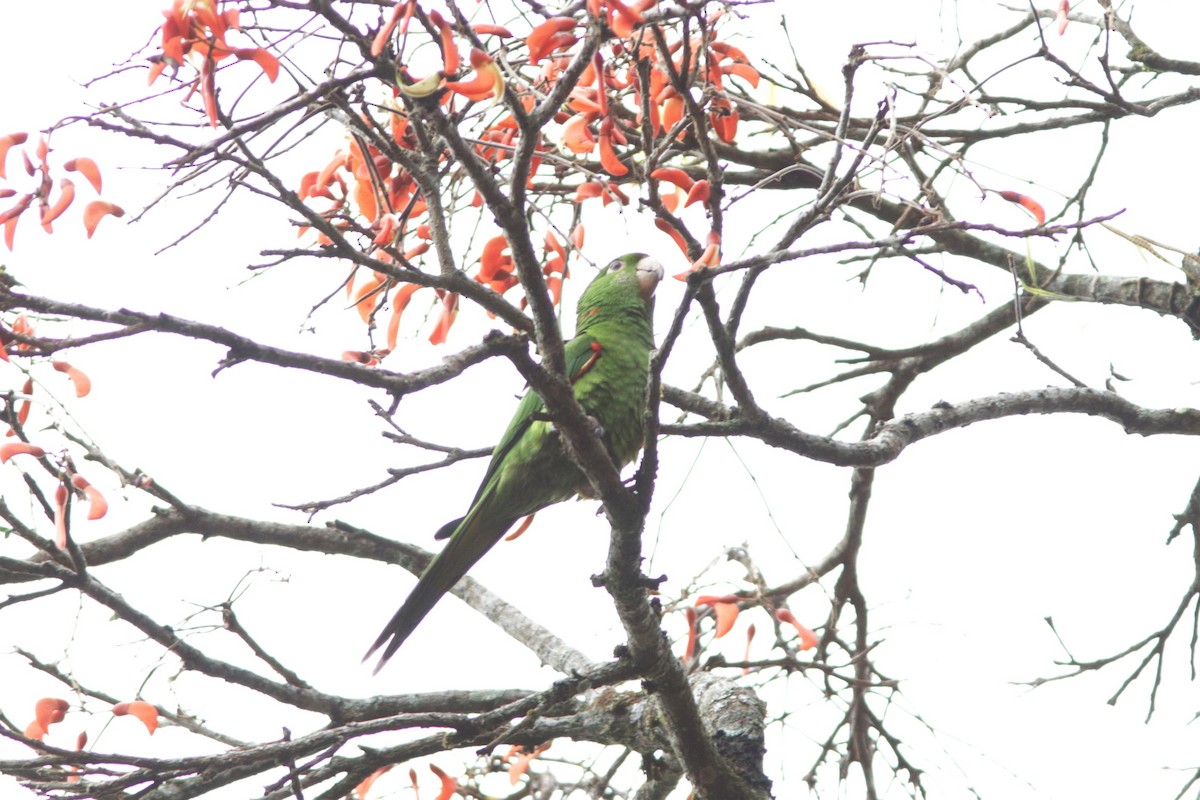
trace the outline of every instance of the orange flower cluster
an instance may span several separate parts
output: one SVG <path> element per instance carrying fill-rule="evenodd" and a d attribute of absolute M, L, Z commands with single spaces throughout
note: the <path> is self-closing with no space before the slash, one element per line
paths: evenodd
<path fill-rule="evenodd" d="M 162 12 L 166 18 L 161 27 L 161 53 L 153 58 L 147 81 L 152 84 L 167 67 L 177 71 L 188 55 L 195 56 L 198 74 L 188 94 L 188 99 L 198 90 L 201 94 L 205 112 L 210 126 L 217 127 L 219 123 L 215 77 L 217 63 L 231 56 L 240 61 L 251 60 L 257 63 L 270 82 L 274 82 L 281 66 L 277 58 L 265 48 L 236 48 L 228 46 L 226 39 L 227 31 L 239 29 L 239 10 L 233 7 L 219 12 L 217 0 L 174 0 L 170 10 Z"/>
<path fill-rule="evenodd" d="M 548 160 L 553 160 L 555 191 L 560 191 L 564 155 L 576 160 L 573 171 L 588 176 L 573 189 L 576 205 L 597 197 L 604 204 L 629 204 L 633 195 L 617 182 L 648 179 L 669 214 L 656 222 L 687 253 L 689 239 L 675 228 L 674 210 L 717 202 L 708 180 L 696 179 L 679 167 L 663 166 L 646 175 L 639 165 L 645 131 L 657 138 L 715 137 L 728 142 L 735 138 L 739 122 L 737 105 L 725 87 L 731 76 L 757 87 L 760 75 L 740 49 L 714 36 L 719 14 L 708 19 L 703 33 L 659 46 L 651 13 L 659 0 L 586 0 L 587 14 L 603 21 L 612 37 L 584 68 L 549 130 L 561 152 L 555 156 L 539 133 L 525 178 L 526 189 L 538 192 L 537 178 Z M 417 147 L 406 108 L 413 103 L 437 104 L 462 126 L 477 155 L 501 172 L 520 146 L 519 111 L 529 112 L 560 81 L 580 48 L 587 16 L 549 16 L 533 25 L 523 40 L 526 57 L 521 59 L 520 41 L 503 44 L 503 66 L 481 37 L 515 38 L 509 30 L 498 25 L 468 23 L 430 8 L 428 0 L 399 0 L 385 12 L 371 40 L 371 56 L 397 64 L 393 98 L 378 107 L 384 113 L 364 116 L 365 130 L 388 131 L 395 146 L 407 151 Z M 300 198 L 325 201 L 317 212 L 339 231 L 372 234 L 371 256 L 407 268 L 430 246 L 427 236 L 414 247 L 404 241 L 428 210 L 413 177 L 358 133 L 323 168 L 307 173 L 300 182 Z M 347 351 L 345 359 L 371 366 L 395 347 L 399 316 L 419 287 L 390 271 L 347 282 L 348 295 L 368 325 L 389 303 L 392 310 L 386 347 L 368 352 Z M 474 279 L 503 295 L 519 283 L 506 237 L 497 234 L 484 241 Z M 554 303 L 560 302 L 568 250 L 552 232 L 547 236 L 543 272 Z M 414 36 L 439 48 L 441 68 L 422 76 L 411 75 L 403 59 Z M 429 340 L 443 343 L 458 311 L 458 297 L 441 293 L 441 307 Z M 692 261 L 692 270 L 717 265 L 720 258 L 720 236 L 710 231 L 702 253 Z M 494 105 L 507 101 L 516 113 L 470 112 L 470 105 L 491 98 Z M 460 196 L 479 209 L 484 197 L 469 188 Z M 320 244 L 330 244 L 326 227 L 316 235 Z M 470 38 L 469 52 L 461 49 Z"/>
<path fill-rule="evenodd" d="M 687 644 L 682 659 L 685 663 L 689 663 L 697 656 L 698 624 L 701 614 L 698 610 L 706 607 L 711 608 L 715 620 L 714 639 L 722 638 L 732 630 L 740 614 L 740 604 L 748 602 L 748 598 L 732 594 L 720 596 L 701 595 L 696 598 L 693 605 L 684 609 L 688 628 Z M 791 611 L 785 608 L 779 608 L 774 613 L 775 620 L 792 626 L 798 634 L 797 643 L 799 649 L 803 651 L 816 647 L 819 641 L 815 633 L 797 621 Z M 744 661 L 749 661 L 749 651 L 756 632 L 756 627 L 752 624 L 747 628 Z"/>
<path fill-rule="evenodd" d="M 49 726 L 63 721 L 70 706 L 67 700 L 61 698 L 43 697 L 35 702 L 35 719 L 29 723 L 24 732 L 26 738 L 42 741 L 49 731 Z M 154 733 L 158 726 L 159 711 L 155 706 L 143 700 L 116 703 L 111 709 L 114 716 L 131 715 L 140 720 L 150 734 Z M 86 732 L 81 732 L 76 739 L 76 750 L 81 750 L 86 746 L 88 739 Z"/>
<path fill-rule="evenodd" d="M 430 764 L 429 769 L 439 780 L 439 790 L 435 800 L 449 800 L 459 789 L 457 781 L 436 765 Z M 370 791 L 376 781 L 382 776 L 390 771 L 394 765 L 385 765 L 372 773 L 355 787 L 352 793 L 353 800 L 367 800 Z M 419 789 L 417 774 L 415 769 L 410 768 L 408 774 L 414 798 L 420 800 L 421 795 Z"/>
<path fill-rule="evenodd" d="M 59 178 L 56 196 L 49 157 L 52 151 L 46 136 L 39 136 L 32 159 L 28 150 L 20 150 L 25 175 L 32 180 L 32 188 L 22 193 L 12 187 L 0 185 L 0 200 L 19 196 L 12 206 L 0 212 L 0 224 L 3 228 L 5 244 L 9 250 L 13 249 L 16 227 L 23 214 L 36 204 L 39 210 L 40 222 L 46 233 L 53 233 L 53 224 L 72 204 L 76 196 L 75 182 L 66 177 Z M 89 239 L 93 235 L 101 219 L 106 216 L 120 217 L 125 213 L 118 205 L 98 199 L 88 203 L 82 216 Z M 98 195 L 101 191 L 102 179 L 99 168 L 93 158 L 77 157 L 62 163 L 62 170 L 83 176 Z M 6 164 L 11 149 L 26 144 L 30 138 L 26 132 L 16 132 L 0 136 L 0 181 L 8 182 Z"/>
<path fill-rule="evenodd" d="M 94 520 L 101 518 L 107 513 L 108 504 L 102 493 L 83 476 L 77 473 L 70 458 L 61 457 L 56 464 L 44 464 L 58 476 L 54 497 L 54 521 L 56 533 L 56 543 L 62 550 L 68 547 L 68 502 L 72 492 L 88 501 L 89 507 L 87 519 Z M 7 430 L 6 437 L 22 436 L 22 440 L 4 443 L 0 448 L 0 464 L 4 464 L 14 457 L 27 455 L 37 459 L 46 459 L 47 449 L 24 440 L 24 427 L 30 416 L 35 385 L 33 377 L 27 377 L 20 390 L 15 423 Z M 31 349 L 34 345 L 29 340 L 35 335 L 34 326 L 23 313 L 15 318 L 9 330 L 0 325 L 0 360 L 10 361 L 9 346 L 17 353 Z M 86 397 L 91 392 L 92 382 L 86 373 L 64 360 L 49 360 L 52 369 L 67 376 L 78 398 Z"/>

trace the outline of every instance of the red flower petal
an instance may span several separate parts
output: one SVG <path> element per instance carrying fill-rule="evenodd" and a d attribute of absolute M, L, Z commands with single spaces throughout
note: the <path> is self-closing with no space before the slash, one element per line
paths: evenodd
<path fill-rule="evenodd" d="M 12 146 L 23 144 L 27 141 L 28 134 L 23 132 L 16 132 L 0 136 L 0 179 L 6 178 L 5 165 L 7 154 L 9 150 Z"/>
<path fill-rule="evenodd" d="M 156 707 L 145 701 L 137 700 L 130 702 L 119 703 L 113 706 L 113 716 L 132 715 L 141 721 L 145 726 L 150 734 L 154 733 L 158 726 L 159 716 Z"/>
<path fill-rule="evenodd" d="M 83 175 L 90 183 L 97 193 L 100 193 L 102 189 L 102 178 L 97 164 L 93 159 L 86 157 L 80 157 L 69 160 L 64 164 L 64 168 L 68 171 L 76 171 Z"/>
<path fill-rule="evenodd" d="M 120 207 L 107 201 L 97 200 L 88 204 L 84 209 L 83 219 L 88 238 L 92 237 L 101 219 L 107 215 L 119 218 L 125 215 L 125 211 Z"/>
<path fill-rule="evenodd" d="M 91 382 L 87 375 L 67 362 L 55 360 L 51 362 L 54 369 L 67 375 L 74 385 L 76 396 L 80 398 L 84 397 L 90 393 L 91 389 Z"/>
<path fill-rule="evenodd" d="M 1045 224 L 1046 214 L 1042 205 L 1035 200 L 1028 196 L 1014 191 L 1002 191 L 998 194 L 1004 199 L 1022 206 L 1036 219 L 1039 225 Z"/>
<path fill-rule="evenodd" d="M 21 455 L 32 455 L 39 458 L 45 456 L 45 452 L 41 447 L 25 442 L 13 442 L 0 445 L 0 463 L 5 463 L 14 456 Z"/>

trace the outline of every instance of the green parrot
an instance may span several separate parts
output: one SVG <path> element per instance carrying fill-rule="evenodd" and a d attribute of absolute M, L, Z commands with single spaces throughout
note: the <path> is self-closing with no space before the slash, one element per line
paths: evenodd
<path fill-rule="evenodd" d="M 386 663 L 438 601 L 521 518 L 590 489 L 583 473 L 570 459 L 538 393 L 528 389 L 495 449 L 481 484 L 465 516 L 445 524 L 434 537 L 450 541 L 422 573 L 417 584 L 368 651 L 364 660 L 383 647 L 376 673 Z M 566 371 L 583 412 L 596 421 L 601 436 L 618 470 L 631 462 L 643 444 L 642 412 L 653 340 L 652 325 L 653 295 L 664 273 L 660 262 L 642 253 L 630 253 L 609 263 L 584 291 L 578 302 L 576 335 L 565 344 Z"/>

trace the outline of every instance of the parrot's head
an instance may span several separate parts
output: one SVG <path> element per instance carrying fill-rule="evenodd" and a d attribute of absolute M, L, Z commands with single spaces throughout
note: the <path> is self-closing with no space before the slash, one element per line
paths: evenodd
<path fill-rule="evenodd" d="M 630 253 L 617 258 L 604 267 L 585 292 L 585 296 L 594 289 L 606 292 L 628 292 L 635 287 L 638 295 L 645 301 L 649 300 L 654 294 L 664 274 L 664 268 L 657 259 L 642 253 Z"/>
<path fill-rule="evenodd" d="M 630 253 L 615 259 L 602 268 L 580 297 L 578 307 L 578 319 L 580 324 L 586 325 L 603 317 L 632 313 L 648 319 L 652 314 L 654 294 L 665 273 L 660 261 L 642 253 Z"/>

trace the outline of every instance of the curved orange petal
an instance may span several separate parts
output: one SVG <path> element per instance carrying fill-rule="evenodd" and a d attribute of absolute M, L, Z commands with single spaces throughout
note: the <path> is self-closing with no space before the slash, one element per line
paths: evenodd
<path fill-rule="evenodd" d="M 1045 224 L 1046 214 L 1043 206 L 1035 200 L 1028 196 L 1014 191 L 1002 191 L 998 194 L 1004 199 L 1022 206 L 1036 219 L 1039 225 Z"/>
<path fill-rule="evenodd" d="M 484 23 L 471 24 L 472 31 L 481 36 L 488 35 L 494 35 L 503 38 L 512 38 L 513 35 L 509 29 L 500 25 Z"/>
<path fill-rule="evenodd" d="M 399 326 L 402 315 L 411 298 L 412 294 L 423 287 L 410 283 L 401 285 L 397 290 L 392 299 L 392 313 L 387 332 L 388 351 L 396 350 Z"/>
<path fill-rule="evenodd" d="M 716 616 L 716 623 L 715 638 L 720 638 L 727 634 L 734 624 L 739 614 L 739 607 L 734 603 L 717 603 L 712 607 Z"/>
<path fill-rule="evenodd" d="M 35 704 L 35 721 L 44 731 L 48 730 L 49 725 L 62 721 L 70 704 L 65 700 L 60 698 L 45 697 L 38 700 Z"/>
<path fill-rule="evenodd" d="M 45 456 L 45 451 L 41 447 L 25 442 L 13 442 L 0 445 L 0 464 L 5 463 L 11 458 L 18 455 L 32 455 L 39 458 Z"/>
<path fill-rule="evenodd" d="M 659 198 L 663 206 L 668 212 L 673 214 L 677 209 L 681 199 L 679 188 L 675 188 L 667 192 L 660 194 Z"/>
<path fill-rule="evenodd" d="M 563 245 L 552 231 L 547 231 L 544 238 L 544 248 L 545 252 L 555 252 L 558 257 L 565 260 L 567 253 Z"/>
<path fill-rule="evenodd" d="M 735 62 L 735 63 L 722 66 L 720 69 L 722 73 L 735 75 L 747 81 L 751 86 L 756 88 L 759 84 L 760 80 L 760 74 L 757 69 L 745 63 Z"/>
<path fill-rule="evenodd" d="M 684 204 L 685 208 L 697 202 L 703 203 L 707 203 L 711 195 L 711 189 L 709 183 L 705 178 L 695 182 L 688 192 L 686 200 Z"/>
<path fill-rule="evenodd" d="M 584 200 L 599 197 L 603 194 L 603 187 L 600 183 L 593 181 L 589 181 L 580 185 L 573 200 L 574 203 L 579 203 Z"/>
<path fill-rule="evenodd" d="M 379 288 L 384 282 L 378 273 L 374 273 L 371 278 L 358 289 L 356 293 L 355 306 L 363 322 L 368 323 L 380 299 Z"/>
<path fill-rule="evenodd" d="M 595 146 L 595 141 L 588 126 L 591 120 L 592 115 L 588 113 L 580 113 L 573 116 L 562 126 L 562 144 L 575 154 L 579 155 L 591 153 Z"/>
<path fill-rule="evenodd" d="M 739 614 L 739 605 L 740 599 L 735 595 L 728 595 L 717 597 L 704 595 L 696 598 L 695 603 L 697 607 L 705 605 L 712 607 L 716 618 L 716 627 L 715 638 L 721 638 L 731 629 Z"/>
<path fill-rule="evenodd" d="M 671 167 L 661 167 L 651 172 L 650 177 L 655 180 L 664 181 L 671 183 L 686 191 L 690 191 L 695 182 L 685 171 L 679 168 Z"/>
<path fill-rule="evenodd" d="M 394 765 L 389 764 L 378 769 L 372 773 L 355 787 L 353 794 L 357 800 L 365 800 L 369 791 L 376 780 L 384 774 L 391 770 Z"/>
<path fill-rule="evenodd" d="M 673 227 L 668 221 L 660 218 L 655 218 L 655 225 L 665 233 L 669 235 L 679 248 L 684 255 L 688 256 L 688 247 L 686 241 L 680 232 Z"/>
<path fill-rule="evenodd" d="M 513 541 L 518 538 L 528 530 L 532 523 L 535 517 L 535 514 L 530 514 L 524 518 L 516 529 L 504 537 L 504 541 L 508 542 Z"/>
<path fill-rule="evenodd" d="M 67 375 L 74 385 L 75 391 L 77 397 L 84 397 L 91 391 L 91 382 L 87 375 L 67 362 L 55 360 L 51 362 L 54 369 Z"/>
<path fill-rule="evenodd" d="M 563 279 L 560 273 L 546 277 L 546 281 L 547 289 L 550 294 L 553 305 L 559 305 L 561 301 L 562 297 Z"/>
<path fill-rule="evenodd" d="M 568 32 L 574 29 L 577 23 L 574 17 L 566 16 L 558 16 L 549 18 L 539 25 L 535 26 L 525 41 L 529 52 L 529 63 L 536 66 L 541 59 L 557 48 L 551 43 L 551 39 L 556 34 Z"/>
<path fill-rule="evenodd" d="M 53 232 L 52 223 L 69 207 L 75 196 L 74 182 L 67 178 L 61 178 L 60 183 L 60 193 L 58 198 L 52 205 L 48 205 L 43 208 L 41 216 L 41 223 L 44 230 L 49 233 Z"/>
<path fill-rule="evenodd" d="M 97 193 L 102 192 L 102 180 L 100 171 L 97 164 L 93 159 L 86 157 L 78 157 L 68 161 L 64 164 L 64 168 L 68 171 L 76 171 L 83 175 L 90 183 Z"/>
<path fill-rule="evenodd" d="M 155 706 L 145 701 L 135 700 L 136 701 L 119 703 L 113 706 L 113 712 L 114 716 L 132 715 L 141 721 L 145 726 L 150 734 L 154 733 L 158 727 L 159 717 L 158 711 Z"/>
<path fill-rule="evenodd" d="M 414 5 L 414 0 L 398 0 L 387 21 L 376 34 L 373 40 L 370 52 L 373 58 L 379 56 L 385 47 L 394 29 L 403 15 L 403 24 L 401 28 L 406 27 Z"/>
<path fill-rule="evenodd" d="M 378 217 L 378 203 L 373 184 L 369 178 L 365 180 L 359 180 L 355 183 L 354 198 L 360 212 L 369 222 L 374 223 Z"/>
<path fill-rule="evenodd" d="M 429 13 L 429 19 L 439 31 L 439 38 L 443 56 L 443 70 L 448 76 L 457 72 L 461 65 L 461 57 L 450 26 L 438 11 L 432 9 Z"/>
<path fill-rule="evenodd" d="M 125 211 L 120 207 L 107 201 L 97 200 L 88 204 L 84 209 L 83 219 L 88 238 L 92 237 L 101 219 L 107 215 L 119 218 L 125 215 Z"/>
<path fill-rule="evenodd" d="M 84 488 L 84 491 L 89 503 L 89 508 L 87 516 L 87 520 L 96 520 L 105 516 L 108 510 L 108 505 L 107 501 L 102 494 L 96 487 L 90 485 Z"/>
<path fill-rule="evenodd" d="M 751 644 L 756 634 L 756 627 L 752 622 L 748 628 L 746 634 L 746 644 L 743 659 L 744 662 L 749 662 L 750 658 L 750 654 Z M 743 667 L 743 675 L 748 674 L 749 670 L 749 667 Z"/>
<path fill-rule="evenodd" d="M 694 657 L 697 643 L 697 613 L 693 607 L 686 607 L 685 612 L 688 628 L 688 637 L 682 661 L 688 662 Z"/>
<path fill-rule="evenodd" d="M 445 84 L 446 88 L 473 101 L 478 101 L 494 96 L 498 101 L 503 96 L 505 84 L 503 77 L 491 56 L 479 49 L 473 48 L 470 55 L 470 62 L 476 73 L 472 79 L 461 81 L 450 81 Z"/>
<path fill-rule="evenodd" d="M 435 765 L 430 764 L 430 769 L 439 779 L 441 783 L 441 787 L 436 800 L 450 800 L 451 796 L 457 791 L 458 787 L 455 779 L 451 778 L 441 769 Z"/>
<path fill-rule="evenodd" d="M 13 146 L 22 144 L 27 141 L 28 134 L 24 132 L 16 132 L 0 136 L 0 179 L 6 178 L 5 165 L 8 151 Z"/>
<path fill-rule="evenodd" d="M 10 208 L 0 213 L 0 223 L 7 223 L 15 219 L 29 207 L 33 199 L 33 194 L 25 194 Z"/>
<path fill-rule="evenodd" d="M 818 644 L 818 640 L 814 632 L 801 624 L 797 621 L 791 611 L 785 608 L 781 608 L 776 611 L 775 616 L 778 621 L 790 624 L 797 630 L 799 637 L 801 650 L 806 650 L 811 649 Z"/>
<path fill-rule="evenodd" d="M 1059 36 L 1064 35 L 1069 23 L 1069 19 L 1068 15 L 1070 10 L 1070 5 L 1069 0 L 1061 0 L 1056 13 L 1056 31 Z"/>
<path fill-rule="evenodd" d="M 683 100 L 677 94 L 662 101 L 660 114 L 663 128 L 668 131 L 672 130 L 678 122 L 682 119 L 683 113 Z"/>
<path fill-rule="evenodd" d="M 613 177 L 622 177 L 629 173 L 629 168 L 620 161 L 612 142 L 612 120 L 607 118 L 601 126 L 599 141 L 599 155 L 601 166 Z"/>
<path fill-rule="evenodd" d="M 447 338 L 448 333 L 456 318 L 458 306 L 458 293 L 448 292 L 442 297 L 443 307 L 434 329 L 429 338 L 430 343 L 436 345 L 444 344 Z"/>
<path fill-rule="evenodd" d="M 268 81 L 273 83 L 276 79 L 280 70 L 280 63 L 277 57 L 264 48 L 233 49 L 233 54 L 240 60 L 253 60 L 262 70 Z"/>

